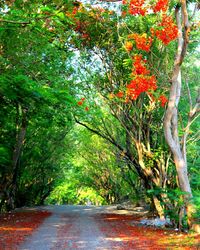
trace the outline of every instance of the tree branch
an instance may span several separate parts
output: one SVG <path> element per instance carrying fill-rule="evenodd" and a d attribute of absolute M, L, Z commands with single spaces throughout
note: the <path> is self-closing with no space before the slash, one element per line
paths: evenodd
<path fill-rule="evenodd" d="M 36 21 L 46 19 L 50 17 L 55 16 L 55 14 L 49 14 L 51 15 L 46 15 L 41 17 L 37 17 L 31 20 L 25 21 L 20 21 L 10 20 L 4 19 L 0 19 L 0 22 L 10 23 L 15 24 L 26 25 L 30 24 L 34 21 Z"/>
<path fill-rule="evenodd" d="M 10 23 L 15 24 L 26 25 L 31 23 L 31 21 L 16 21 L 12 20 L 0 19 L 0 22 Z"/>
<path fill-rule="evenodd" d="M 74 117 L 74 118 L 76 122 L 77 123 L 86 128 L 93 133 L 97 134 L 98 135 L 109 142 L 113 145 L 117 147 L 120 151 L 124 151 L 124 149 L 114 140 L 101 133 L 101 132 L 90 127 L 86 124 L 79 121 L 78 121 L 76 117 Z"/>

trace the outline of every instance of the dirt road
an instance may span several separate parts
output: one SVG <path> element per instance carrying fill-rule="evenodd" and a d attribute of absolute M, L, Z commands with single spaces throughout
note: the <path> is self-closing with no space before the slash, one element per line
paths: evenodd
<path fill-rule="evenodd" d="M 20 250 L 38 250 L 71 249 L 100 250 L 111 249 L 108 241 L 99 229 L 94 219 L 94 214 L 101 212 L 106 212 L 106 208 L 89 206 L 49 206 L 42 208 L 52 212 L 52 215 L 45 220 L 38 230 L 19 247 Z"/>
<path fill-rule="evenodd" d="M 142 216 L 143 212 L 139 211 L 130 212 L 122 211 L 117 211 L 115 207 L 109 206 L 96 207 L 94 206 L 48 206 L 46 207 L 40 207 L 35 209 L 42 210 L 46 210 L 51 212 L 51 216 L 45 219 L 44 221 L 34 233 L 30 236 L 17 248 L 1 248 L 5 250 L 74 250 L 78 249 L 83 250 L 168 250 L 195 250 L 199 249 L 200 239 L 198 235 L 190 236 L 186 234 L 179 233 L 173 230 L 165 230 L 154 227 L 149 227 L 143 226 L 139 223 Z M 22 228 L 18 228 L 18 230 L 23 230 L 23 226 Z"/>

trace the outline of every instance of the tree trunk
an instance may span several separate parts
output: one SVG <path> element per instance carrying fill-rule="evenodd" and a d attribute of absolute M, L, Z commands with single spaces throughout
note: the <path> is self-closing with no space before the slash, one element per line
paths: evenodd
<path fill-rule="evenodd" d="M 25 109 L 21 110 L 21 125 L 17 124 L 17 126 L 20 126 L 20 128 L 18 132 L 17 131 L 16 142 L 13 152 L 12 165 L 12 177 L 11 182 L 9 186 L 9 189 L 8 206 L 9 209 L 14 209 L 15 207 L 16 200 L 17 186 L 17 180 L 19 172 L 19 166 L 20 162 L 19 161 L 22 149 L 22 147 L 24 143 L 27 125 L 27 111 L 28 110 Z M 22 108 L 20 107 L 18 106 L 18 108 Z"/>
<path fill-rule="evenodd" d="M 170 90 L 169 100 L 164 120 L 164 130 L 165 138 L 169 146 L 173 156 L 178 178 L 180 188 L 184 193 L 183 197 L 184 199 L 184 206 L 186 210 L 188 219 L 188 224 L 191 229 L 192 225 L 192 215 L 194 208 L 193 204 L 191 202 L 192 194 L 188 176 L 187 167 L 186 157 L 181 149 L 180 141 L 178 133 L 178 106 L 180 97 L 181 89 L 181 65 L 185 56 L 186 51 L 188 42 L 188 36 L 189 28 L 187 12 L 186 5 L 186 1 L 182 0 L 181 3 L 182 16 L 184 27 L 184 31 L 182 31 L 181 19 L 180 14 L 180 8 L 176 6 L 176 17 L 177 25 L 179 30 L 178 45 L 172 78 L 172 84 Z"/>
<path fill-rule="evenodd" d="M 160 219 L 163 220 L 165 220 L 165 216 L 163 206 L 162 208 L 161 203 L 159 199 L 154 195 L 153 198 L 153 202 L 156 210 L 158 214 Z"/>

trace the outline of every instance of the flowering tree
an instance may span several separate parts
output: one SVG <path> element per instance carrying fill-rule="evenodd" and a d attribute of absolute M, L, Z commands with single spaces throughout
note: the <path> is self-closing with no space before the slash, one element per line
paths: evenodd
<path fill-rule="evenodd" d="M 156 100 L 161 102 L 162 107 L 168 102 L 164 119 L 164 132 L 167 144 L 168 144 L 173 156 L 177 174 L 179 187 L 183 192 L 184 203 L 180 212 L 179 223 L 181 224 L 184 209 L 186 211 L 188 219 L 188 224 L 191 228 L 192 224 L 191 218 L 194 211 L 194 207 L 191 200 L 192 194 L 187 171 L 186 140 L 189 130 L 191 124 L 198 114 L 200 101 L 200 97 L 197 95 L 196 103 L 193 107 L 191 101 L 188 123 L 184 130 L 183 136 L 180 139 L 178 128 L 178 106 L 180 98 L 181 88 L 181 65 L 185 57 L 189 41 L 190 25 L 188 16 L 187 3 L 185 0 L 181 0 L 176 3 L 175 12 L 176 24 L 174 21 L 168 10 L 170 1 L 159 0 L 154 2 L 142 0 L 123 0 L 122 3 L 126 6 L 124 9 L 123 15 L 130 14 L 134 16 L 144 16 L 158 14 L 156 26 L 150 29 L 151 34 L 131 34 L 128 36 L 129 40 L 125 44 L 126 49 L 131 55 L 133 59 L 133 64 L 132 79 L 126 89 L 126 100 L 136 100 L 145 91 L 155 102 L 154 92 L 157 88 L 156 81 L 156 77 L 150 73 L 145 64 L 147 62 L 143 58 L 144 54 L 136 54 L 132 55 L 134 45 L 140 51 L 144 51 L 148 54 L 155 39 L 159 40 L 166 46 L 175 39 L 178 39 L 176 56 L 174 62 L 174 67 L 171 78 L 172 82 L 169 95 L 169 102 L 163 94 Z M 122 97 L 122 93 L 118 93 L 118 97 Z"/>
<path fill-rule="evenodd" d="M 178 113 L 177 109 L 180 96 L 181 82 L 177 80 L 180 73 L 180 67 L 183 61 L 189 39 L 188 35 L 189 27 L 187 10 L 185 1 L 181 1 L 176 3 L 175 13 L 173 13 L 173 7 L 169 8 L 170 2 L 160 0 L 153 3 L 149 1 L 140 0 L 132 0 L 130 1 L 123 1 L 124 8 L 122 14 L 125 22 L 130 20 L 130 16 L 140 19 L 152 18 L 151 26 L 145 33 L 133 32 L 127 35 L 124 42 L 124 46 L 132 62 L 132 72 L 126 85 L 117 91 L 111 92 L 109 96 L 114 114 L 118 114 L 118 118 L 126 129 L 129 139 L 134 142 L 138 156 L 138 161 L 136 169 L 139 167 L 138 173 L 142 179 L 147 178 L 146 182 L 151 182 L 158 185 L 153 168 L 147 170 L 144 159 L 144 155 L 152 156 L 151 151 L 145 145 L 140 136 L 133 136 L 130 123 L 128 126 L 128 120 L 132 118 L 127 112 L 127 107 L 140 99 L 144 95 L 148 96 L 151 108 L 158 103 L 164 108 L 166 108 L 164 123 L 165 137 L 173 155 L 178 177 L 178 184 L 183 193 L 184 203 L 180 212 L 180 216 L 179 225 L 181 225 L 183 210 L 186 209 L 188 216 L 188 223 L 191 227 L 191 203 L 190 199 L 192 195 L 187 174 L 186 153 L 186 139 L 191 121 L 196 116 L 198 108 L 198 101 L 194 108 L 191 109 L 190 121 L 184 134 L 183 139 L 183 147 L 181 146 L 178 134 Z M 154 72 L 150 66 L 149 60 L 152 48 L 158 46 L 166 47 L 174 40 L 178 40 L 178 49 L 174 66 L 169 97 L 169 103 L 166 94 L 162 93 L 163 86 L 158 83 L 158 77 Z M 116 112 L 113 107 L 113 102 L 116 98 L 127 106 L 122 105 L 123 110 Z M 85 34 L 86 26 L 79 27 L 79 31 Z M 158 204 L 158 209 L 161 218 L 163 213 Z M 84 38 L 89 41 L 90 34 L 87 33 L 87 38 L 84 34 Z M 182 18 L 184 25 L 180 26 L 180 18 Z M 110 76 L 110 82 L 113 86 L 113 80 Z M 166 174 L 160 172 L 159 177 Z M 182 17 L 180 17 L 180 10 L 182 10 Z M 119 36 L 119 27 L 116 31 Z M 175 14 L 176 21 L 175 22 L 173 14 Z M 126 152 L 130 152 L 127 148 Z M 114 1 L 106 1 L 109 2 L 116 2 Z M 132 121 L 132 126 L 135 124 Z"/>

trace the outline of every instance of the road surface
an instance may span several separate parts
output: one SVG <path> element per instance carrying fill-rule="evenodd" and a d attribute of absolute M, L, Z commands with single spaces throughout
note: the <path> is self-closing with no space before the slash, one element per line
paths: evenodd
<path fill-rule="evenodd" d="M 101 250 L 112 249 L 109 244 L 109 242 L 103 234 L 99 229 L 94 219 L 95 214 L 102 212 L 108 212 L 105 210 L 111 207 L 80 206 L 48 206 L 43 208 L 43 209 L 51 211 L 52 215 L 46 219 L 42 225 L 18 248 L 21 250 L 54 250 L 58 249 L 60 250 L 64 249 L 71 250 L 79 249 L 86 250 Z"/>

